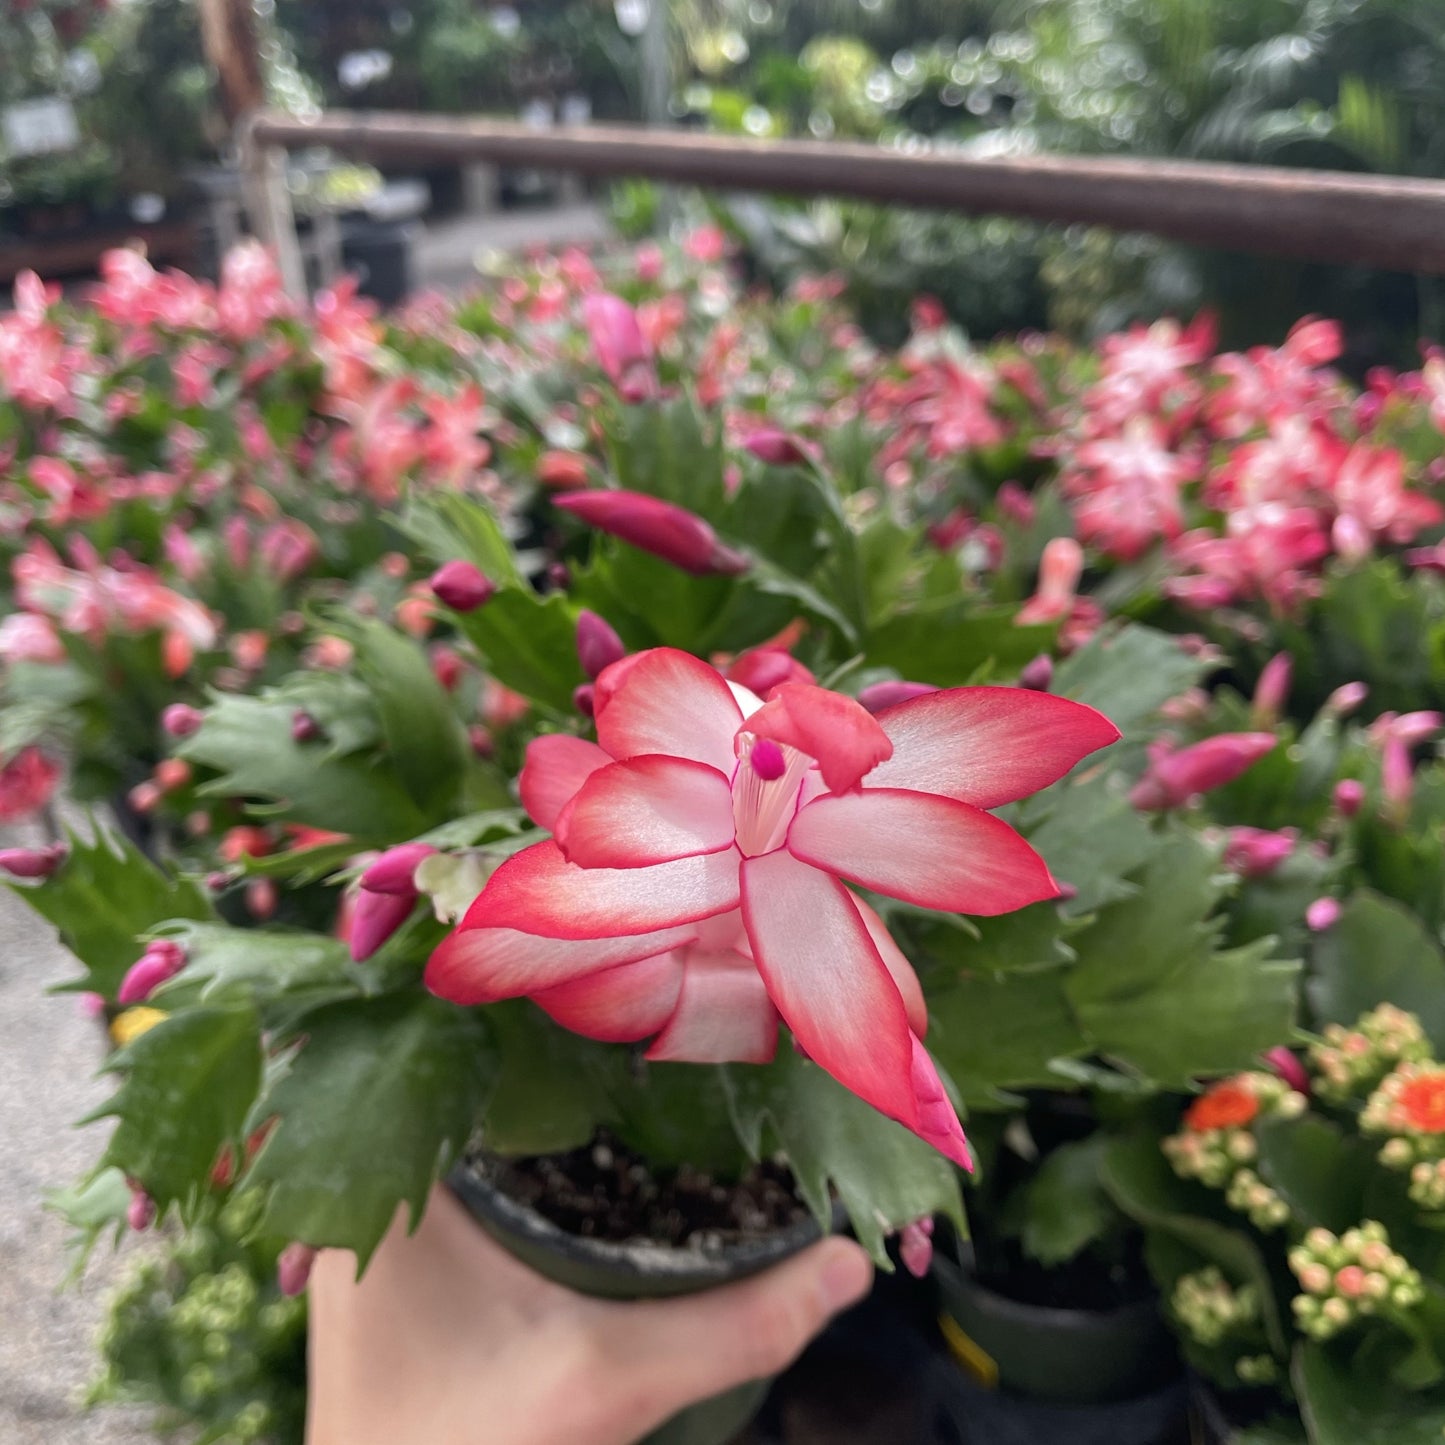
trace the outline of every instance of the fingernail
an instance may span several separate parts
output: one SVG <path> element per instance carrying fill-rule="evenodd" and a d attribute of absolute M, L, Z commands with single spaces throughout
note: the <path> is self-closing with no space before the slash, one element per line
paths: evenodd
<path fill-rule="evenodd" d="M 866 1256 L 855 1246 L 840 1242 L 830 1247 L 831 1256 L 824 1265 L 821 1277 L 821 1288 L 824 1301 L 829 1312 L 836 1313 L 859 1301 L 870 1289 L 872 1278 L 872 1267 Z"/>

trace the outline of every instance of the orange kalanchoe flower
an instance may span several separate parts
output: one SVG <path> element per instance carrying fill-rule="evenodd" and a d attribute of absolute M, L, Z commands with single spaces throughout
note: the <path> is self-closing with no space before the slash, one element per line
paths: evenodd
<path fill-rule="evenodd" d="M 1247 1126 L 1257 1117 L 1260 1107 L 1260 1102 L 1251 1090 L 1235 1080 L 1225 1080 L 1215 1086 L 1192 1103 L 1184 1115 L 1184 1126 L 1194 1132 Z"/>
<path fill-rule="evenodd" d="M 1434 1134 L 1445 1133 L 1445 1069 L 1436 1069 L 1429 1072 L 1423 1072 L 1406 1082 L 1399 1092 L 1396 1101 L 1397 1115 L 1413 1132 Z"/>

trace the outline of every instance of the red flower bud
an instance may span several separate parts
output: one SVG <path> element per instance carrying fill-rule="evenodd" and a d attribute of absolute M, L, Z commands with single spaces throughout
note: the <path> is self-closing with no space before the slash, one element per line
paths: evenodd
<path fill-rule="evenodd" d="M 184 787 L 192 780 L 192 766 L 182 758 L 166 758 L 157 764 L 153 776 L 156 785 L 164 793 L 169 793 Z"/>
<path fill-rule="evenodd" d="M 576 643 L 579 660 L 588 677 L 595 680 L 606 667 L 627 655 L 625 646 L 617 633 L 601 616 L 584 608 L 579 614 L 576 631 Z"/>
<path fill-rule="evenodd" d="M 244 901 L 247 909 L 252 917 L 263 922 L 274 915 L 279 901 L 277 886 L 274 880 L 268 877 L 256 877 L 247 882 L 244 892 Z"/>
<path fill-rule="evenodd" d="M 1293 1089 L 1301 1093 L 1310 1094 L 1310 1081 L 1308 1073 L 1296 1054 L 1291 1050 L 1283 1046 L 1277 1046 L 1266 1051 L 1262 1057 L 1268 1068 Z"/>
<path fill-rule="evenodd" d="M 595 527 L 697 576 L 718 573 L 733 575 L 746 571 L 750 564 L 746 557 L 721 543 L 710 525 L 696 514 L 652 496 L 620 490 L 569 493 L 556 499 L 555 505 Z"/>
<path fill-rule="evenodd" d="M 410 915 L 417 895 L 413 892 L 407 895 L 388 894 L 362 889 L 357 894 L 349 922 L 349 944 L 353 961 L 361 962 L 370 957 L 398 931 Z"/>
<path fill-rule="evenodd" d="M 1251 705 L 1251 723 L 1258 728 L 1272 727 L 1282 716 L 1287 699 L 1292 675 L 1292 659 L 1289 654 L 1282 652 L 1271 658 L 1261 672 Z"/>
<path fill-rule="evenodd" d="M 1133 807 L 1145 811 L 1158 811 L 1182 806 L 1196 796 L 1231 782 L 1276 746 L 1277 738 L 1271 733 L 1219 734 L 1186 748 L 1157 757 L 1129 795 Z"/>
<path fill-rule="evenodd" d="M 156 1210 L 154 1202 L 145 1190 L 132 1184 L 132 1193 L 126 1216 L 129 1228 L 136 1232 L 142 1232 L 148 1229 L 155 1220 Z"/>
<path fill-rule="evenodd" d="M 167 706 L 162 715 L 162 728 L 170 737 L 183 738 L 193 735 L 203 725 L 204 715 L 199 709 L 185 703 L 178 703 Z"/>
<path fill-rule="evenodd" d="M 118 1002 L 125 1007 L 143 1003 L 158 988 L 181 971 L 185 963 L 185 956 L 180 947 L 167 939 L 150 944 L 140 959 L 127 971 L 118 991 Z"/>
<path fill-rule="evenodd" d="M 318 721 L 309 713 L 304 710 L 298 710 L 292 714 L 291 734 L 294 741 L 301 743 L 323 740 L 325 736 L 324 730 Z"/>
<path fill-rule="evenodd" d="M 1054 666 L 1052 657 L 1047 652 L 1034 657 L 1021 671 L 1019 678 L 1019 686 L 1025 689 L 1047 692 L 1051 686 L 1053 679 Z"/>
<path fill-rule="evenodd" d="M 1307 926 L 1312 932 L 1323 932 L 1334 926 L 1341 914 L 1342 908 L 1338 900 L 1332 897 L 1325 896 L 1312 901 L 1307 908 L 1305 917 Z"/>
<path fill-rule="evenodd" d="M 28 879 L 43 879 L 53 875 L 66 858 L 69 849 L 63 844 L 57 843 L 38 848 L 16 848 L 0 849 L 0 869 L 17 878 Z"/>
<path fill-rule="evenodd" d="M 486 603 L 496 593 L 497 585 L 473 564 L 460 558 L 444 564 L 431 576 L 430 585 L 437 598 L 445 605 L 458 612 L 467 613 L 475 610 Z"/>
<path fill-rule="evenodd" d="M 1243 826 L 1230 829 L 1224 856 L 1225 865 L 1243 877 L 1249 879 L 1263 878 L 1273 873 L 1293 851 L 1298 838 L 1297 829 L 1287 829 L 1276 832 Z"/>
<path fill-rule="evenodd" d="M 870 713 L 876 713 L 900 703 L 938 691 L 937 687 L 925 683 L 899 680 L 879 682 L 865 687 L 859 692 L 857 701 Z"/>
<path fill-rule="evenodd" d="M 810 458 L 802 443 L 797 438 L 778 428 L 765 425 L 750 432 L 742 441 L 743 448 L 766 464 L 779 467 L 808 464 Z"/>
<path fill-rule="evenodd" d="M 1357 815 L 1364 801 L 1365 791 L 1363 783 L 1356 779 L 1342 779 L 1335 786 L 1333 793 L 1333 803 L 1342 817 L 1351 818 Z"/>
<path fill-rule="evenodd" d="M 577 711 L 587 718 L 595 717 L 595 688 L 591 683 L 580 685 L 574 689 L 572 700 Z"/>
<path fill-rule="evenodd" d="M 583 454 L 568 451 L 550 450 L 542 453 L 537 460 L 535 474 L 539 484 L 555 491 L 573 490 L 588 487 L 589 478 L 587 460 Z"/>
<path fill-rule="evenodd" d="M 417 895 L 414 877 L 416 869 L 424 859 L 439 851 L 429 843 L 413 842 L 395 846 L 386 850 L 366 868 L 359 880 L 361 888 L 373 893 L 400 896 L 414 899 Z"/>
<path fill-rule="evenodd" d="M 934 1223 L 932 1217 L 925 1216 L 904 1227 L 899 1233 L 899 1255 L 906 1269 L 916 1278 L 926 1278 L 932 1263 Z"/>

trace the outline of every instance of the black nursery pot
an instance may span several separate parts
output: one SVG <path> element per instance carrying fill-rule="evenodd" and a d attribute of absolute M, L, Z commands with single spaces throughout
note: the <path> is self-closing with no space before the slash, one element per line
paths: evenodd
<path fill-rule="evenodd" d="M 695 1293 L 748 1277 L 782 1261 L 823 1237 L 819 1225 L 811 1218 L 755 1240 L 726 1245 L 714 1250 L 676 1248 L 644 1242 L 622 1243 L 590 1239 L 568 1233 L 526 1205 L 501 1192 L 475 1163 L 464 1159 L 449 1175 L 447 1184 L 482 1227 L 511 1254 L 544 1277 L 589 1296 L 619 1300 L 673 1297 Z M 651 1432 L 640 1445 L 725 1445 L 756 1415 L 772 1381 L 751 1381 L 688 1408 Z"/>
<path fill-rule="evenodd" d="M 987 1410 L 1001 1421 L 995 1438 L 1031 1445 L 1077 1445 L 1098 1440 L 1113 1445 L 1155 1445 L 1188 1440 L 1188 1396 L 1174 1344 L 1153 1297 L 1100 1310 L 1049 1307 L 1016 1301 L 978 1283 L 965 1250 L 962 1265 L 939 1254 L 934 1263 L 946 1333 L 963 1332 L 970 1355 L 986 1357 L 997 1370 L 997 1389 L 988 1393 Z"/>

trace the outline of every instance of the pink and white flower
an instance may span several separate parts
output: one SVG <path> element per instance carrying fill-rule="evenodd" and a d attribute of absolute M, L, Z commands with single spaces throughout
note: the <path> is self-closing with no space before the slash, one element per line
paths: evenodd
<path fill-rule="evenodd" d="M 663 647 L 628 657 L 604 670 L 596 686 L 597 743 L 559 734 L 532 742 L 520 783 L 523 805 L 554 836 L 507 859 L 427 966 L 427 985 L 441 996 L 469 1005 L 528 995 L 568 1028 L 612 1042 L 652 1038 L 649 1059 L 764 1062 L 773 1056 L 780 1020 L 806 1054 L 856 1094 L 966 1166 L 969 1156 L 958 1120 L 922 1042 L 928 1020 L 918 980 L 877 914 L 844 880 L 928 908 L 994 916 L 1059 894 L 1043 860 L 1009 826 L 986 811 L 1048 785 L 1119 733 L 1107 719 L 1083 705 L 1020 689 L 975 687 L 932 692 L 870 714 L 854 699 L 800 681 L 781 684 L 766 703 L 687 653 Z"/>

